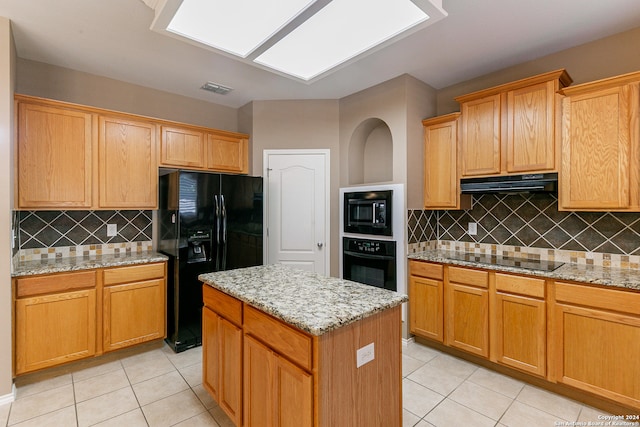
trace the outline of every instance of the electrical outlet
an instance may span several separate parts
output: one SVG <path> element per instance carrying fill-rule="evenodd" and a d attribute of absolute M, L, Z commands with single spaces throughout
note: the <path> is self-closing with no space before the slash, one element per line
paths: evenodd
<path fill-rule="evenodd" d="M 477 223 L 475 222 L 471 222 L 469 223 L 468 224 L 468 234 L 471 235 L 477 235 Z"/>
<path fill-rule="evenodd" d="M 357 350 L 357 368 L 361 367 L 361 366 L 374 360 L 375 357 L 374 352 L 375 354 L 374 347 L 374 343 L 371 343 Z"/>
<path fill-rule="evenodd" d="M 117 224 L 107 224 L 107 237 L 112 237 L 117 235 Z"/>

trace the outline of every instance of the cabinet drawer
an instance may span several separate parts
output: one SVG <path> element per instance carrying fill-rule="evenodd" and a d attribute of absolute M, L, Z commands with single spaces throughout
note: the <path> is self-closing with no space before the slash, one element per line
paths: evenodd
<path fill-rule="evenodd" d="M 498 273 L 496 273 L 496 290 L 506 292 L 518 294 L 540 298 L 544 298 L 545 294 L 545 281 L 542 279 L 531 278 Z"/>
<path fill-rule="evenodd" d="M 120 267 L 104 270 L 104 285 L 110 285 L 122 283 L 133 282 L 157 278 L 164 277 L 165 272 L 164 263 L 155 263 L 153 264 L 144 264 L 126 267 Z"/>
<path fill-rule="evenodd" d="M 561 302 L 627 313 L 635 315 L 640 315 L 640 293 L 635 291 L 630 291 L 608 289 L 568 283 L 555 282 L 555 301 Z"/>
<path fill-rule="evenodd" d="M 16 280 L 17 283 L 16 296 L 18 298 L 42 294 L 62 292 L 79 289 L 96 287 L 96 279 L 95 270 L 81 272 L 54 274 L 34 277 L 20 278 Z"/>
<path fill-rule="evenodd" d="M 285 357 L 296 363 L 305 369 L 311 370 L 312 366 L 312 341 L 310 337 L 272 317 L 246 304 L 245 309 L 244 328 L 245 332 L 259 339 L 276 351 Z"/>
<path fill-rule="evenodd" d="M 419 276 L 433 279 L 438 280 L 443 280 L 443 265 L 417 261 L 410 261 L 410 274 L 415 276 Z"/>
<path fill-rule="evenodd" d="M 207 285 L 203 285 L 203 295 L 204 305 L 210 308 L 210 309 L 238 326 L 242 326 L 242 302 L 239 300 L 222 292 Z"/>
<path fill-rule="evenodd" d="M 466 268 L 454 267 L 448 266 L 448 277 L 450 282 L 452 282 L 485 288 L 488 288 L 488 272 L 484 271 L 475 270 Z"/>

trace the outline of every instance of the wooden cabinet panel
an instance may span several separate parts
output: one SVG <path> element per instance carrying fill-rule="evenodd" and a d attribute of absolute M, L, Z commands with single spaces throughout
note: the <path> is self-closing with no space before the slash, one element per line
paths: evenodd
<path fill-rule="evenodd" d="M 245 333 L 253 335 L 281 354 L 308 370 L 312 369 L 312 342 L 309 336 L 260 311 L 249 306 L 246 306 L 244 316 L 244 327 Z"/>
<path fill-rule="evenodd" d="M 443 328 L 443 281 L 430 279 L 411 275 L 409 278 L 409 310 L 410 332 L 423 337 L 432 339 L 442 343 L 444 339 Z"/>
<path fill-rule="evenodd" d="M 82 271 L 84 272 L 64 273 L 20 278 L 16 279 L 16 297 L 19 298 L 49 293 L 55 293 L 95 287 L 96 283 L 96 275 L 95 271 Z"/>
<path fill-rule="evenodd" d="M 449 115 L 423 120 L 424 132 L 424 209 L 443 208 L 457 209 L 470 207 L 470 196 L 466 195 L 461 197 L 459 186 L 458 155 L 458 140 L 460 121 L 460 113 L 454 113 Z"/>
<path fill-rule="evenodd" d="M 497 292 L 495 296 L 495 313 L 491 316 L 495 326 L 495 335 L 490 339 L 495 342 L 495 359 L 500 363 L 544 377 L 546 373 L 546 305 L 544 300 L 537 299 L 528 297 Z"/>
<path fill-rule="evenodd" d="M 410 274 L 416 276 L 420 276 L 437 280 L 443 280 L 444 274 L 444 266 L 440 264 L 436 264 L 427 262 L 423 262 L 411 260 L 410 263 Z"/>
<path fill-rule="evenodd" d="M 483 98 L 462 103 L 462 132 L 461 155 L 461 176 L 468 176 L 494 174 L 500 173 L 501 167 L 501 149 L 500 142 L 501 120 L 501 95 L 497 94 Z"/>
<path fill-rule="evenodd" d="M 445 291 L 445 313 L 446 318 L 445 339 L 445 344 L 488 358 L 489 356 L 488 290 L 449 282 Z"/>
<path fill-rule="evenodd" d="M 203 387 L 207 390 L 214 400 L 219 401 L 220 367 L 220 343 L 219 316 L 212 310 L 206 306 L 202 310 L 203 319 L 202 323 L 203 367 Z"/>
<path fill-rule="evenodd" d="M 555 97 L 556 85 L 554 81 L 550 81 L 507 92 L 507 146 L 507 172 L 519 172 L 551 170 L 556 168 L 555 155 Z"/>
<path fill-rule="evenodd" d="M 105 287 L 103 291 L 103 341 L 104 351 L 109 351 L 160 338 L 165 337 L 165 292 L 164 279 L 151 280 Z"/>
<path fill-rule="evenodd" d="M 16 299 L 15 304 L 15 360 L 16 366 L 15 373 L 20 374 L 92 356 L 96 351 L 96 289 L 88 289 L 78 291 Z"/>
<path fill-rule="evenodd" d="M 120 267 L 105 269 L 103 273 L 103 281 L 106 286 L 119 283 L 132 282 L 157 278 L 163 278 L 165 275 L 165 263 L 153 263 L 149 264 L 144 264 L 126 267 Z"/>
<path fill-rule="evenodd" d="M 213 134 L 207 134 L 207 168 L 213 170 L 224 172 L 243 173 L 248 173 L 248 140 Z"/>
<path fill-rule="evenodd" d="M 245 426 L 309 427 L 313 426 L 313 376 L 287 361 L 274 352 L 248 335 L 245 339 L 244 356 L 245 354 L 244 383 L 245 407 L 244 418 Z"/>
<path fill-rule="evenodd" d="M 36 209 L 59 208 L 65 209 L 92 208 L 92 163 L 94 153 L 92 131 L 92 114 L 67 108 L 55 107 L 18 102 L 17 155 L 17 204 L 20 209 Z"/>
<path fill-rule="evenodd" d="M 203 168 L 205 165 L 205 144 L 204 133 L 193 129 L 162 126 L 161 131 L 160 156 L 160 165 L 172 167 L 188 167 Z"/>
<path fill-rule="evenodd" d="M 448 266 L 448 277 L 449 281 L 472 286 L 484 288 L 488 288 L 489 280 L 489 273 L 486 271 L 460 267 Z"/>
<path fill-rule="evenodd" d="M 158 178 L 156 152 L 156 127 L 150 123 L 114 117 L 99 116 L 99 208 L 120 208 L 153 209 L 157 207 L 157 184 Z"/>
<path fill-rule="evenodd" d="M 531 277 L 516 276 L 511 274 L 495 273 L 496 290 L 508 293 L 512 293 L 544 299 L 545 295 L 545 280 Z"/>
<path fill-rule="evenodd" d="M 243 322 L 242 318 L 243 306 L 243 302 L 209 286 L 203 286 L 203 297 L 205 306 L 214 307 L 216 312 L 238 326 L 241 326 Z"/>
<path fill-rule="evenodd" d="M 554 355 L 556 370 L 556 379 L 560 382 L 595 393 L 633 407 L 640 408 L 640 360 L 637 356 L 640 351 L 640 317 L 564 304 L 557 304 L 554 311 L 553 330 L 558 344 Z M 614 351 L 622 346 L 625 351 Z"/>
<path fill-rule="evenodd" d="M 559 201 L 559 209 L 581 210 L 640 210 L 638 179 L 640 168 L 638 142 L 639 117 L 638 82 L 619 86 L 574 93 L 567 91 L 568 96 L 563 99 L 562 132 L 562 171 L 560 184 Z"/>

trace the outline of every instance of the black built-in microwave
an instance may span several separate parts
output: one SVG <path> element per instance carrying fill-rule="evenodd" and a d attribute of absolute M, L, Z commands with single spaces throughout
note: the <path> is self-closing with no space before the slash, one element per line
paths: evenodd
<path fill-rule="evenodd" d="M 374 191 L 352 192 L 344 193 L 344 233 L 350 233 L 392 236 L 392 196 L 393 190 L 386 190 L 384 191 Z"/>

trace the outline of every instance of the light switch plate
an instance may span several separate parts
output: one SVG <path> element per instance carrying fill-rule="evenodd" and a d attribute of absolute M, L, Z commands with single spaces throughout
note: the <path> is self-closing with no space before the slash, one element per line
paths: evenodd
<path fill-rule="evenodd" d="M 477 223 L 475 222 L 469 222 L 468 225 L 468 234 L 471 235 L 477 235 Z"/>
<path fill-rule="evenodd" d="M 374 360 L 375 356 L 374 343 L 371 343 L 357 350 L 357 368 L 361 367 L 361 366 Z"/>
<path fill-rule="evenodd" d="M 112 237 L 117 235 L 117 224 L 107 224 L 107 237 Z"/>

